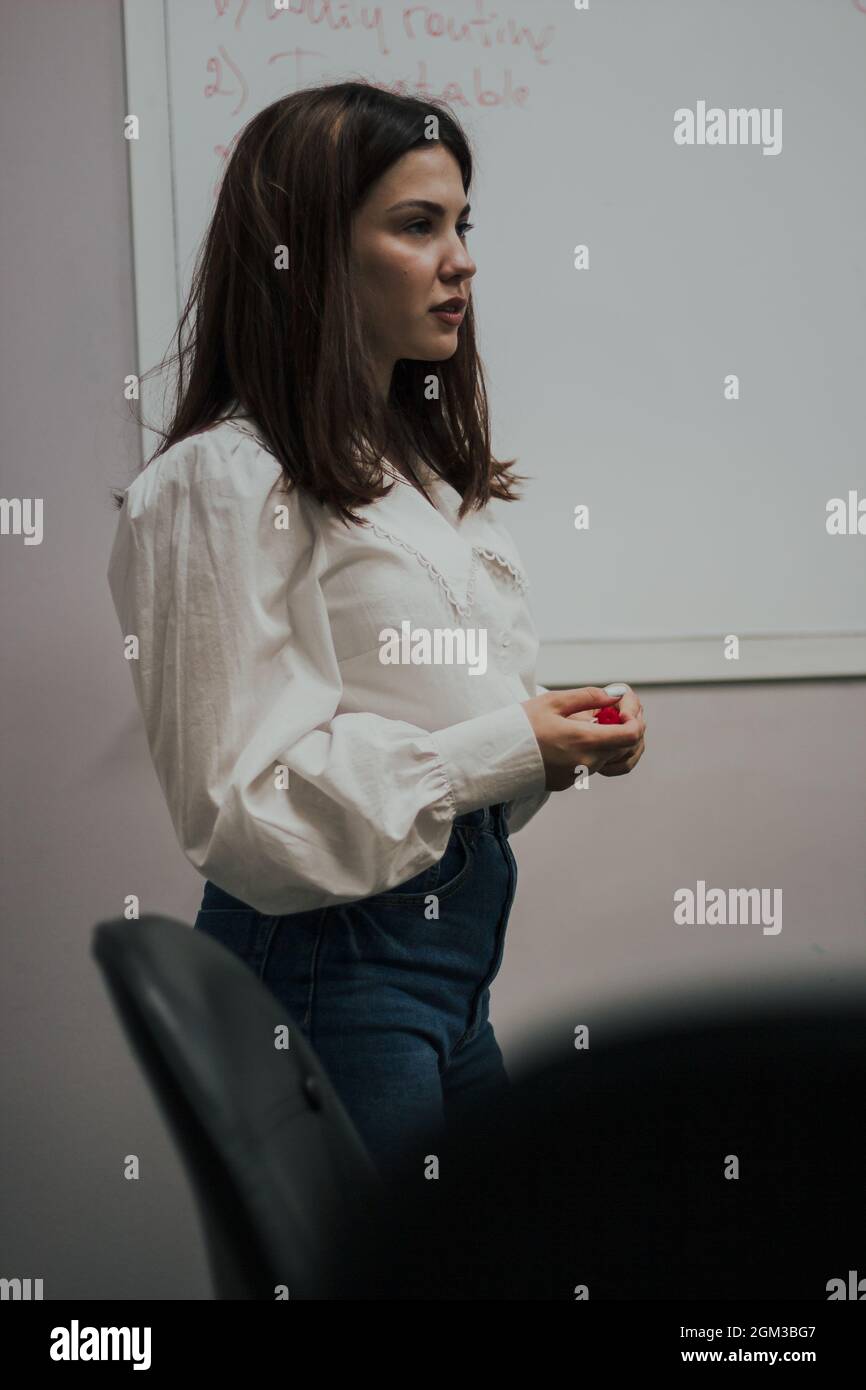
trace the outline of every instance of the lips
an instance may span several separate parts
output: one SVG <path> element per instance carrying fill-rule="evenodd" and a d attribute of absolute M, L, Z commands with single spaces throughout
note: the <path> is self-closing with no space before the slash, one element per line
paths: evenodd
<path fill-rule="evenodd" d="M 458 297 L 456 297 L 432 307 L 431 312 L 460 312 L 466 307 L 466 301 Z"/>

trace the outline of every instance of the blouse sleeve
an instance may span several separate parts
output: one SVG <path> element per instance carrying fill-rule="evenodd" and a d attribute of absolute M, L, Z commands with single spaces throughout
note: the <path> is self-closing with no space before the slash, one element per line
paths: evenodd
<path fill-rule="evenodd" d="M 533 793 L 516 798 L 506 803 L 506 815 L 508 822 L 509 836 L 515 834 L 525 826 L 542 808 L 550 797 L 551 793 L 542 783 L 541 787 Z M 537 683 L 536 694 L 548 693 L 548 688 Z"/>
<path fill-rule="evenodd" d="M 296 489 L 285 493 L 277 460 L 248 441 L 227 458 L 211 435 L 199 435 L 153 461 L 127 491 L 109 566 L 109 582 L 124 636 L 137 638 L 137 658 L 129 661 L 152 757 L 182 851 L 200 874 L 263 913 L 276 915 L 361 899 L 397 886 L 443 857 L 455 815 L 540 789 L 545 767 L 528 717 L 519 702 L 434 732 L 372 713 L 338 713 L 343 685 L 319 578 L 325 544 Z"/>

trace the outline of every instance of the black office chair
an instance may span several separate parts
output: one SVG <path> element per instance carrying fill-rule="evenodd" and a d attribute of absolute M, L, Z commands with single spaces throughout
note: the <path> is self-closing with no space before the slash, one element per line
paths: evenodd
<path fill-rule="evenodd" d="M 828 1282 L 839 1278 L 847 1289 L 866 1275 L 866 974 L 846 967 L 828 984 L 810 980 L 758 985 L 746 979 L 735 990 L 626 1001 L 617 1009 L 580 997 L 568 1015 L 553 1021 L 503 1098 L 486 1104 L 450 1138 L 430 1145 L 439 1160 L 439 1178 L 430 1180 L 422 1170 L 389 1200 L 374 1249 L 365 1233 L 352 1238 L 361 1263 L 343 1259 L 344 1278 L 334 1298 L 457 1300 L 568 1299 L 639 1300 L 828 1300 Z M 589 1023 L 589 1050 L 574 1049 L 574 1027 Z"/>
<path fill-rule="evenodd" d="M 284 1285 L 290 1299 L 330 1298 L 332 1269 L 341 1267 L 339 1253 L 347 1224 L 374 1232 L 385 1188 L 361 1139 L 312 1049 L 273 995 L 231 951 L 180 922 L 158 915 L 131 922 L 121 918 L 97 924 L 92 947 L 126 1032 L 178 1143 L 201 1213 L 217 1299 L 276 1299 Z M 288 1027 L 289 1049 L 275 1047 L 276 1028 Z"/>

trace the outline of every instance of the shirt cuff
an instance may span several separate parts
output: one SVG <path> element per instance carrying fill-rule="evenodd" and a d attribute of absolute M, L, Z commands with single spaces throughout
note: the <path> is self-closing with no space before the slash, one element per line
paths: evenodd
<path fill-rule="evenodd" d="M 546 772 L 540 749 L 527 714 L 521 704 L 516 703 L 430 733 L 429 739 L 440 758 L 453 795 L 457 815 L 517 798 L 543 792 L 546 787 Z"/>

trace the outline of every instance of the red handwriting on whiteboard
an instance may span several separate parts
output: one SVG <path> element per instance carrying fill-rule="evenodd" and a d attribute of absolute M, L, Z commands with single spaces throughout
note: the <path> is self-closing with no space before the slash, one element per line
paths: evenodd
<path fill-rule="evenodd" d="M 207 70 L 214 75 L 215 81 L 205 84 L 204 93 L 207 98 L 219 95 L 233 96 L 239 90 L 242 96 L 230 114 L 235 115 L 245 103 L 249 94 L 249 89 L 243 74 L 222 45 L 219 45 L 220 58 L 212 57 L 207 60 Z M 235 78 L 235 86 L 224 86 L 223 64 Z"/>
<path fill-rule="evenodd" d="M 218 18 L 222 18 L 227 13 L 230 4 L 230 0 L 213 0 Z M 239 9 L 235 19 L 235 28 L 239 30 L 242 17 L 248 7 L 249 0 L 240 0 Z"/>
<path fill-rule="evenodd" d="M 399 10 L 404 36 L 411 41 L 438 39 L 468 47 L 479 45 L 485 49 L 501 48 L 525 48 L 538 63 L 548 65 L 543 51 L 554 40 L 555 26 L 547 26 L 537 34 L 528 26 L 509 18 L 502 21 L 497 12 L 484 13 L 485 0 L 476 0 L 476 16 L 468 20 L 451 18 L 441 10 L 425 4 L 404 5 Z M 289 19 L 295 22 L 305 21 L 312 26 L 325 25 L 331 32 L 356 28 L 375 30 L 380 55 L 390 55 L 385 33 L 383 6 L 361 7 L 359 22 L 342 4 L 338 15 L 331 0 L 287 0 L 279 7 L 271 1 L 267 17 L 270 22 Z"/>

